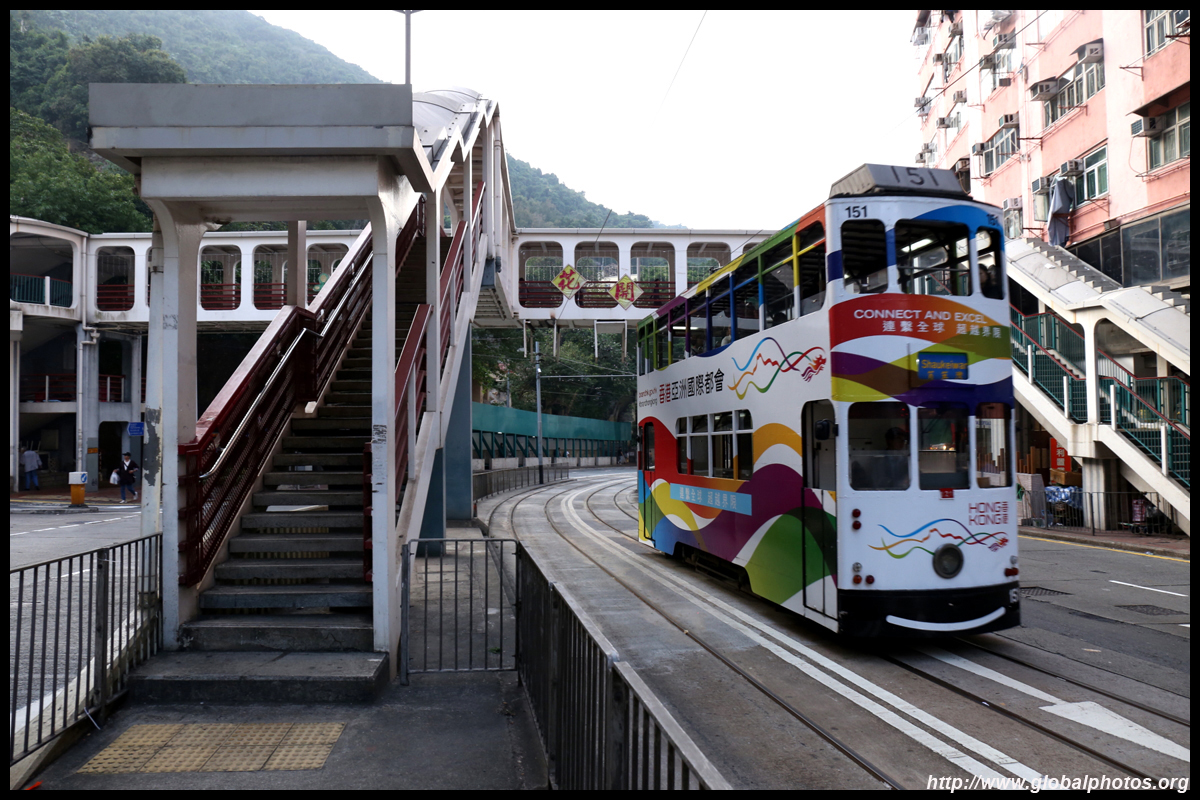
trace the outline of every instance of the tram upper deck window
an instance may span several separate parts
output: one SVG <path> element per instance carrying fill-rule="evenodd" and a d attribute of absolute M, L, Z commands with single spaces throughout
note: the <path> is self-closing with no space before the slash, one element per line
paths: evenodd
<path fill-rule="evenodd" d="M 710 343 L 712 348 L 717 348 L 730 344 L 732 339 L 730 295 L 727 289 L 728 283 L 723 280 L 718 282 L 724 291 L 718 294 L 719 290 L 716 285 L 710 288 L 711 301 L 709 305 L 710 335 Z"/>
<path fill-rule="evenodd" d="M 971 293 L 969 250 L 968 246 L 969 230 L 965 225 L 945 222 L 902 220 L 896 223 L 895 231 L 897 262 L 901 291 L 910 294 L 965 296 Z"/>
<path fill-rule="evenodd" d="M 670 310 L 670 359 L 672 364 L 684 360 L 687 356 L 685 345 L 687 341 L 687 319 L 685 306 L 681 304 Z"/>
<path fill-rule="evenodd" d="M 784 263 L 772 269 L 764 275 L 762 280 L 765 310 L 765 324 L 768 329 L 795 318 L 794 272 L 791 263 Z"/>
<path fill-rule="evenodd" d="M 976 460 L 977 482 L 980 488 L 1007 487 L 1012 485 L 1011 455 L 1012 451 L 1008 441 L 1011 410 L 1006 403 L 982 403 L 977 406 L 976 417 Z"/>
<path fill-rule="evenodd" d="M 668 335 L 668 327 L 667 316 L 656 318 L 655 325 L 655 357 L 654 362 L 656 368 L 664 368 L 669 364 Z"/>
<path fill-rule="evenodd" d="M 883 223 L 877 220 L 853 220 L 843 223 L 841 230 L 844 278 L 846 290 L 851 294 L 883 292 L 887 287 L 887 256 L 886 233 Z"/>
<path fill-rule="evenodd" d="M 874 402 L 853 403 L 848 410 L 848 439 L 851 473 L 851 488 L 858 490 L 906 490 L 910 483 L 910 461 L 909 408 L 907 404 L 896 402 L 872 403 Z"/>
<path fill-rule="evenodd" d="M 708 349 L 707 338 L 708 326 L 706 296 L 705 292 L 698 292 L 689 302 L 689 350 L 692 355 L 704 354 Z"/>
<path fill-rule="evenodd" d="M 801 302 L 800 315 L 803 316 L 820 310 L 824 303 L 827 282 L 826 259 L 826 248 L 824 239 L 802 251 L 799 256 L 799 282 L 801 290 Z"/>
<path fill-rule="evenodd" d="M 969 487 L 968 411 L 965 405 L 945 403 L 935 408 L 923 407 L 918 409 L 918 424 L 920 433 L 919 466 L 921 489 L 965 489 Z"/>
<path fill-rule="evenodd" d="M 736 317 L 734 327 L 734 337 L 739 340 L 757 333 L 759 328 L 760 285 L 758 279 L 756 261 L 735 271 L 734 282 L 733 305 Z"/>
<path fill-rule="evenodd" d="M 980 289 L 984 297 L 995 299 L 1003 299 L 1005 282 L 1000 251 L 1001 233 L 997 230 L 985 228 L 979 228 L 976 234 L 976 239 L 978 258 Z"/>

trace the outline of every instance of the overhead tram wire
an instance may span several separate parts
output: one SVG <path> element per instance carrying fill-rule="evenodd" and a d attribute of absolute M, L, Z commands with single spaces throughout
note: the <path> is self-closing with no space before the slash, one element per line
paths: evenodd
<path fill-rule="evenodd" d="M 962 80 L 970 73 L 980 67 L 978 61 L 973 65 L 964 69 L 960 75 L 956 79 L 940 89 L 932 97 L 928 98 L 930 103 L 947 93 L 952 87 Z M 1014 36 L 1018 35 L 1036 23 L 1048 11 L 1042 11 L 1032 20 L 1020 29 L 1013 32 Z M 892 131 L 909 122 L 911 117 L 920 113 L 919 109 L 918 111 L 908 113 L 897 125 L 893 127 Z"/>
<path fill-rule="evenodd" d="M 667 97 L 669 94 L 694 41 L 707 14 L 707 10 L 705 10 L 689 43 L 665 93 L 662 99 L 658 110 L 656 114 L 660 113 Z"/>

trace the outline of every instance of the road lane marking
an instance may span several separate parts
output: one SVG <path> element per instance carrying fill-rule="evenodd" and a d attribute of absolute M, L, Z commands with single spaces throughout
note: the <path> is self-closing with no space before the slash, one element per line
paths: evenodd
<path fill-rule="evenodd" d="M 1142 586 L 1110 579 L 1110 582 L 1121 585 L 1153 591 L 1186 598 L 1188 595 L 1173 592 L 1149 587 Z"/>
<path fill-rule="evenodd" d="M 996 771 L 936 737 L 818 668 L 822 667 L 949 738 L 966 749 L 1027 780 L 1045 780 L 1045 776 L 985 743 L 974 738 L 795 640 L 700 589 L 692 586 L 665 571 L 652 569 L 638 561 L 637 557 L 586 524 L 575 511 L 570 502 L 592 487 L 586 487 L 560 501 L 565 513 L 581 531 L 655 581 L 666 580 L 679 588 L 681 597 L 732 628 L 807 675 L 967 772 L 985 778 L 1003 778 Z M 799 657 L 751 629 L 755 628 L 803 656 Z"/>
<path fill-rule="evenodd" d="M 1050 705 L 1039 707 L 1042 710 L 1181 760 L 1190 764 L 1190 750 L 1125 718 L 1103 706 L 1091 701 L 1077 702 L 1068 702 L 1015 679 L 980 665 L 974 662 L 936 647 L 917 647 L 919 652 L 974 675 L 999 683 Z"/>

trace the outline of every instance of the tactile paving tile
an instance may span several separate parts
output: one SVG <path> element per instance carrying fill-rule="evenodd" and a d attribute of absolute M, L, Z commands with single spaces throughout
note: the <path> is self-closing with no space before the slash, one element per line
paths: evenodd
<path fill-rule="evenodd" d="M 285 745 L 332 744 L 336 743 L 345 727 L 345 723 L 295 723 L 283 739 L 280 744 Z"/>
<path fill-rule="evenodd" d="M 114 743 L 96 755 L 77 771 L 84 774 L 107 774 L 136 772 L 160 750 L 160 746 L 140 747 L 119 747 Z"/>
<path fill-rule="evenodd" d="M 181 727 L 180 731 L 166 744 L 170 747 L 179 747 L 195 745 L 220 745 L 229 737 L 238 726 L 234 724 L 189 724 Z"/>
<path fill-rule="evenodd" d="M 214 743 L 164 747 L 142 766 L 139 772 L 147 773 L 158 772 L 190 772 L 203 771 L 206 763 L 218 749 L 218 745 Z"/>
<path fill-rule="evenodd" d="M 204 765 L 203 771 L 207 772 L 226 771 L 260 771 L 276 749 L 275 745 L 227 745 L 219 748 Z"/>
<path fill-rule="evenodd" d="M 157 748 L 162 746 L 172 738 L 184 726 L 180 724 L 152 724 L 150 725 L 135 725 L 126 731 L 114 741 L 110 747 L 152 747 Z"/>
<path fill-rule="evenodd" d="M 225 741 L 223 745 L 269 745 L 273 746 L 279 744 L 292 727 L 293 723 L 244 723 L 239 725 Z"/>
<path fill-rule="evenodd" d="M 298 770 L 319 769 L 323 767 L 326 760 L 333 747 L 333 744 L 313 744 L 309 745 L 279 745 L 263 768 L 265 770 Z"/>

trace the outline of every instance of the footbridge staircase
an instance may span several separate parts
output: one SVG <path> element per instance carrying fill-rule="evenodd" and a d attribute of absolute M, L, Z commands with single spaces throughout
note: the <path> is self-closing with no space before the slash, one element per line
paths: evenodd
<path fill-rule="evenodd" d="M 1011 308 L 1014 387 L 1019 402 L 1083 464 L 1084 491 L 1105 491 L 1105 466 L 1115 469 L 1138 491 L 1156 494 L 1185 532 L 1190 532 L 1190 298 L 1158 285 L 1124 287 L 1061 248 L 1031 238 L 1008 242 L 1009 278 L 1036 299 L 1039 310 Z"/>

